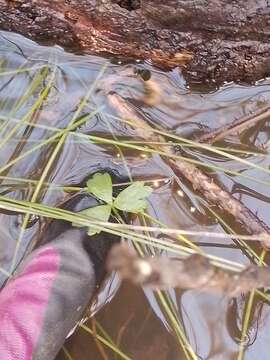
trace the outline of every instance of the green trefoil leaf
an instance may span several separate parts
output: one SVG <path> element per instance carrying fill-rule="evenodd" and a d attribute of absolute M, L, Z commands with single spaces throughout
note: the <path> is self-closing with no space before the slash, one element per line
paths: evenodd
<path fill-rule="evenodd" d="M 115 200 L 113 204 L 117 209 L 128 212 L 137 213 L 142 212 L 147 206 L 147 201 L 145 200 L 152 192 L 152 188 L 148 186 L 145 186 L 143 182 L 136 182 L 129 186 L 120 193 Z"/>
<path fill-rule="evenodd" d="M 87 183 L 88 192 L 91 193 L 101 200 L 108 204 L 112 204 L 112 183 L 111 176 L 107 173 L 96 173 Z"/>

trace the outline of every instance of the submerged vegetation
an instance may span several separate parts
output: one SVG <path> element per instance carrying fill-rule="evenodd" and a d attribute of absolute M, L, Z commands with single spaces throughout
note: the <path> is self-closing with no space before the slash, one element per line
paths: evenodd
<path fill-rule="evenodd" d="M 167 258 L 186 259 L 195 254 L 199 254 L 217 269 L 239 274 L 250 264 L 268 267 L 269 259 L 261 243 L 268 245 L 268 227 L 260 220 L 255 208 L 250 210 L 254 223 L 242 221 L 235 212 L 226 213 L 224 202 L 236 199 L 239 205 L 245 192 L 266 201 L 258 189 L 270 189 L 269 171 L 269 159 L 266 134 L 260 140 L 265 144 L 238 142 L 231 137 L 232 131 L 226 133 L 226 140 L 212 145 L 202 143 L 199 138 L 179 133 L 157 119 L 134 110 L 136 103 L 128 100 L 130 91 L 134 91 L 136 101 L 142 81 L 129 73 L 129 65 L 125 66 L 123 71 L 98 58 L 79 57 L 67 58 L 61 63 L 58 59 L 64 55 L 59 49 L 36 48 L 27 44 L 22 55 L 16 46 L 5 41 L 1 51 L 0 91 L 0 153 L 0 208 L 6 216 L 19 218 L 16 230 L 12 235 L 15 245 L 9 248 L 8 261 L 1 266 L 2 283 L 13 273 L 21 259 L 35 247 L 43 233 L 43 227 L 35 224 L 49 224 L 51 219 L 66 220 L 75 226 L 86 227 L 90 236 L 99 232 L 117 235 L 124 241 L 131 243 L 141 257 L 159 255 Z M 174 289 L 153 290 L 149 296 L 157 306 L 160 316 L 179 345 L 179 353 L 186 359 L 199 359 L 198 353 L 180 310 Z M 240 333 L 235 340 L 238 346 L 236 358 L 243 359 L 250 325 L 254 326 L 256 310 L 261 304 L 270 305 L 269 291 L 258 281 L 259 288 L 241 298 L 241 311 L 239 323 Z M 103 358 L 108 358 L 107 347 L 115 358 L 132 359 L 132 355 L 122 349 L 121 343 L 94 320 L 78 326 L 95 340 Z M 208 194 L 208 188 L 191 187 L 192 179 L 182 175 L 193 166 L 191 177 L 207 173 L 207 177 L 223 191 L 231 186 L 236 193 L 241 180 L 243 185 L 238 198 L 226 190 L 230 197 L 222 201 L 213 202 L 213 197 L 221 194 Z M 74 194 L 89 192 L 101 203 L 97 206 L 77 213 L 64 209 L 61 205 Z M 107 169 L 111 167 L 125 175 L 127 182 L 113 184 Z M 255 138 L 262 127 L 247 135 L 243 132 L 249 128 L 238 130 L 237 136 L 246 139 Z M 174 212 L 178 205 L 173 208 L 175 201 L 184 212 L 173 213 L 174 220 L 166 222 L 165 212 Z M 236 260 L 226 249 L 235 249 L 240 255 Z M 67 345 L 63 350 L 67 359 L 73 358 Z M 86 81 L 85 69 L 90 67 L 92 79 Z M 191 218 L 198 214 L 198 226 L 192 225 Z M 158 167 L 146 162 L 150 159 L 159 160 Z M 174 172 L 172 167 L 180 165 L 183 173 Z M 112 191 L 114 187 L 121 190 L 115 199 Z M 123 218 L 122 213 L 130 213 L 129 223 Z M 84 186 L 84 179 L 95 173 L 93 177 Z M 104 91 L 104 84 L 111 84 L 110 91 Z M 257 107 L 266 107 L 265 103 L 258 101 Z M 153 166 L 153 174 L 143 169 Z M 206 129 L 201 125 L 195 129 L 200 132 Z M 181 216 L 188 214 L 181 227 Z M 32 47 L 37 51 L 34 55 L 28 50 Z M 249 184 L 254 184 L 253 191 L 248 188 Z M 260 230 L 252 233 L 252 226 Z M 72 95 L 73 82 L 77 85 Z M 183 112 L 189 111 L 184 103 Z M 215 247 L 225 251 L 217 253 Z M 165 206 L 160 209 L 152 205 Z M 226 110 L 225 100 L 222 106 Z M 226 180 L 226 187 L 221 183 Z M 249 206 L 243 203 L 246 210 Z"/>

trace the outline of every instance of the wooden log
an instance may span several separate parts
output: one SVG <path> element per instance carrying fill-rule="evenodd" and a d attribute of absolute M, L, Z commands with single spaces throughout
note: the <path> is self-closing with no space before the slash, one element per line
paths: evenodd
<path fill-rule="evenodd" d="M 75 50 L 83 53 L 106 54 L 123 57 L 150 59 L 156 64 L 165 68 L 169 68 L 180 65 L 187 81 L 194 83 L 203 81 L 221 83 L 225 81 L 237 81 L 252 82 L 270 75 L 270 1 L 261 0 L 146 0 L 0 0 L 0 29 L 17 32 L 37 41 L 47 44 L 57 44 L 71 50 Z"/>

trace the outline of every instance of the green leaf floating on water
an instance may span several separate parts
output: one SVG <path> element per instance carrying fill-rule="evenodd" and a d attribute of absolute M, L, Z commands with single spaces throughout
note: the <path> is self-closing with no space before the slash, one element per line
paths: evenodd
<path fill-rule="evenodd" d="M 108 222 L 113 207 L 123 211 L 134 213 L 142 212 L 147 206 L 146 198 L 152 193 L 152 188 L 148 186 L 145 186 L 143 182 L 136 182 L 130 185 L 119 194 L 113 202 L 112 189 L 112 183 L 111 176 L 107 173 L 96 173 L 87 183 L 88 192 L 94 195 L 99 199 L 105 202 L 107 205 L 99 205 L 84 210 L 78 213 L 83 215 L 93 221 Z M 100 233 L 103 229 L 97 230 L 94 226 L 89 226 L 87 234 L 91 236 Z M 75 222 L 71 225 L 78 227 L 83 226 Z"/>
<path fill-rule="evenodd" d="M 106 222 L 109 220 L 111 212 L 111 205 L 100 205 L 98 206 L 97 206 L 80 211 L 79 214 L 89 217 L 89 220 L 96 221 Z M 101 232 L 101 230 L 95 228 L 90 226 L 87 232 L 89 236 L 91 236 L 97 234 Z M 77 227 L 81 227 L 81 225 L 74 223 L 72 223 L 72 225 Z"/>
<path fill-rule="evenodd" d="M 109 204 L 112 204 L 112 183 L 111 176 L 107 173 L 96 173 L 89 181 L 88 179 L 87 185 L 88 191 L 93 194 L 99 199 Z"/>
<path fill-rule="evenodd" d="M 118 195 L 113 204 L 117 209 L 128 212 L 137 213 L 141 212 L 147 207 L 147 203 L 145 200 L 152 192 L 152 188 L 148 186 L 145 186 L 143 182 L 136 182 L 131 185 L 125 189 Z"/>

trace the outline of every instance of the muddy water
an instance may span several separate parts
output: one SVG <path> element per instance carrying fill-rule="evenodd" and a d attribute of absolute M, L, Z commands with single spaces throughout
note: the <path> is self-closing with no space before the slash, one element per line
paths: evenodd
<path fill-rule="evenodd" d="M 96 83 L 82 114 L 89 114 L 89 120 L 76 129 L 76 133 L 96 135 L 109 138 L 132 138 L 133 133 L 128 127 L 114 118 L 118 114 L 108 103 L 103 88 L 109 86 L 126 100 L 140 116 L 156 127 L 184 137 L 193 137 L 211 130 L 258 109 L 270 102 L 270 83 L 266 79 L 253 86 L 226 84 L 221 89 L 189 88 L 178 70 L 165 73 L 147 63 L 119 64 L 98 57 L 69 54 L 57 47 L 51 48 L 42 47 L 14 34 L 0 33 L 0 62 L 1 66 L 0 83 L 0 194 L 17 199 L 31 200 L 35 187 L 27 179 L 38 181 L 47 167 L 46 186 L 42 186 L 37 195 L 37 201 L 50 205 L 58 205 L 71 195 L 62 186 L 76 186 L 96 170 L 113 169 L 125 177 L 130 173 L 133 179 L 152 180 L 154 191 L 150 198 L 149 213 L 170 227 L 196 231 L 223 232 L 223 228 L 186 182 L 181 178 L 174 178 L 172 171 L 158 155 L 151 156 L 140 151 L 124 150 L 124 163 L 118 148 L 111 146 L 94 144 L 88 139 L 68 134 L 53 163 L 48 168 L 48 162 L 57 144 L 53 141 L 41 146 L 42 142 L 52 136 L 52 128 L 63 128 L 68 126 L 87 91 Z M 109 279 L 108 284 L 100 295 L 95 308 L 103 307 L 95 317 L 124 353 L 133 359 L 151 359 L 164 360 L 185 359 L 164 312 L 151 291 L 136 288 L 124 283 L 120 288 L 117 279 Z M 236 359 L 239 345 L 241 318 L 245 296 L 232 300 L 224 296 L 195 291 L 177 291 L 170 289 L 169 294 L 192 347 L 200 359 Z M 220 171 L 214 177 L 270 225 L 269 214 L 270 187 L 269 174 L 237 161 L 219 156 L 212 153 L 203 154 L 197 149 L 187 148 L 187 154 L 210 164 L 239 172 L 239 175 L 227 175 Z M 2 211 L 0 215 L 0 241 L 1 283 L 5 282 L 7 274 L 21 259 L 27 250 L 36 244 L 44 230 L 47 220 L 30 217 L 27 228 L 21 232 L 22 216 L 14 212 Z M 261 147 L 269 140 L 270 134 L 267 120 L 243 132 L 239 137 L 233 136 L 220 143 L 223 147 L 247 151 L 237 155 L 262 167 L 269 168 L 269 158 L 267 154 L 261 155 Z M 269 359 L 268 351 L 270 319 L 269 305 L 257 302 L 246 341 L 247 347 L 244 359 Z M 245 264 L 251 260 L 234 242 L 201 236 L 195 238 L 205 252 Z M 89 334 L 80 329 L 68 339 L 66 346 L 73 359 L 103 359 L 100 348 Z M 138 101 L 142 95 L 141 83 L 130 75 L 134 68 L 149 70 L 153 80 L 160 84 L 163 95 L 161 101 L 152 108 Z M 54 75 L 53 85 L 43 105 L 27 116 L 40 92 L 49 82 L 48 78 L 40 83 L 23 102 L 24 96 L 38 79 L 34 77 L 48 66 Z M 236 232 L 244 232 L 232 219 L 224 218 Z M 107 352 L 108 359 L 118 359 L 117 355 Z M 6 141 L 6 137 L 12 130 L 14 134 Z M 61 352 L 58 359 L 64 359 L 65 355 Z M 93 327 L 93 320 L 89 320 L 88 326 Z"/>

